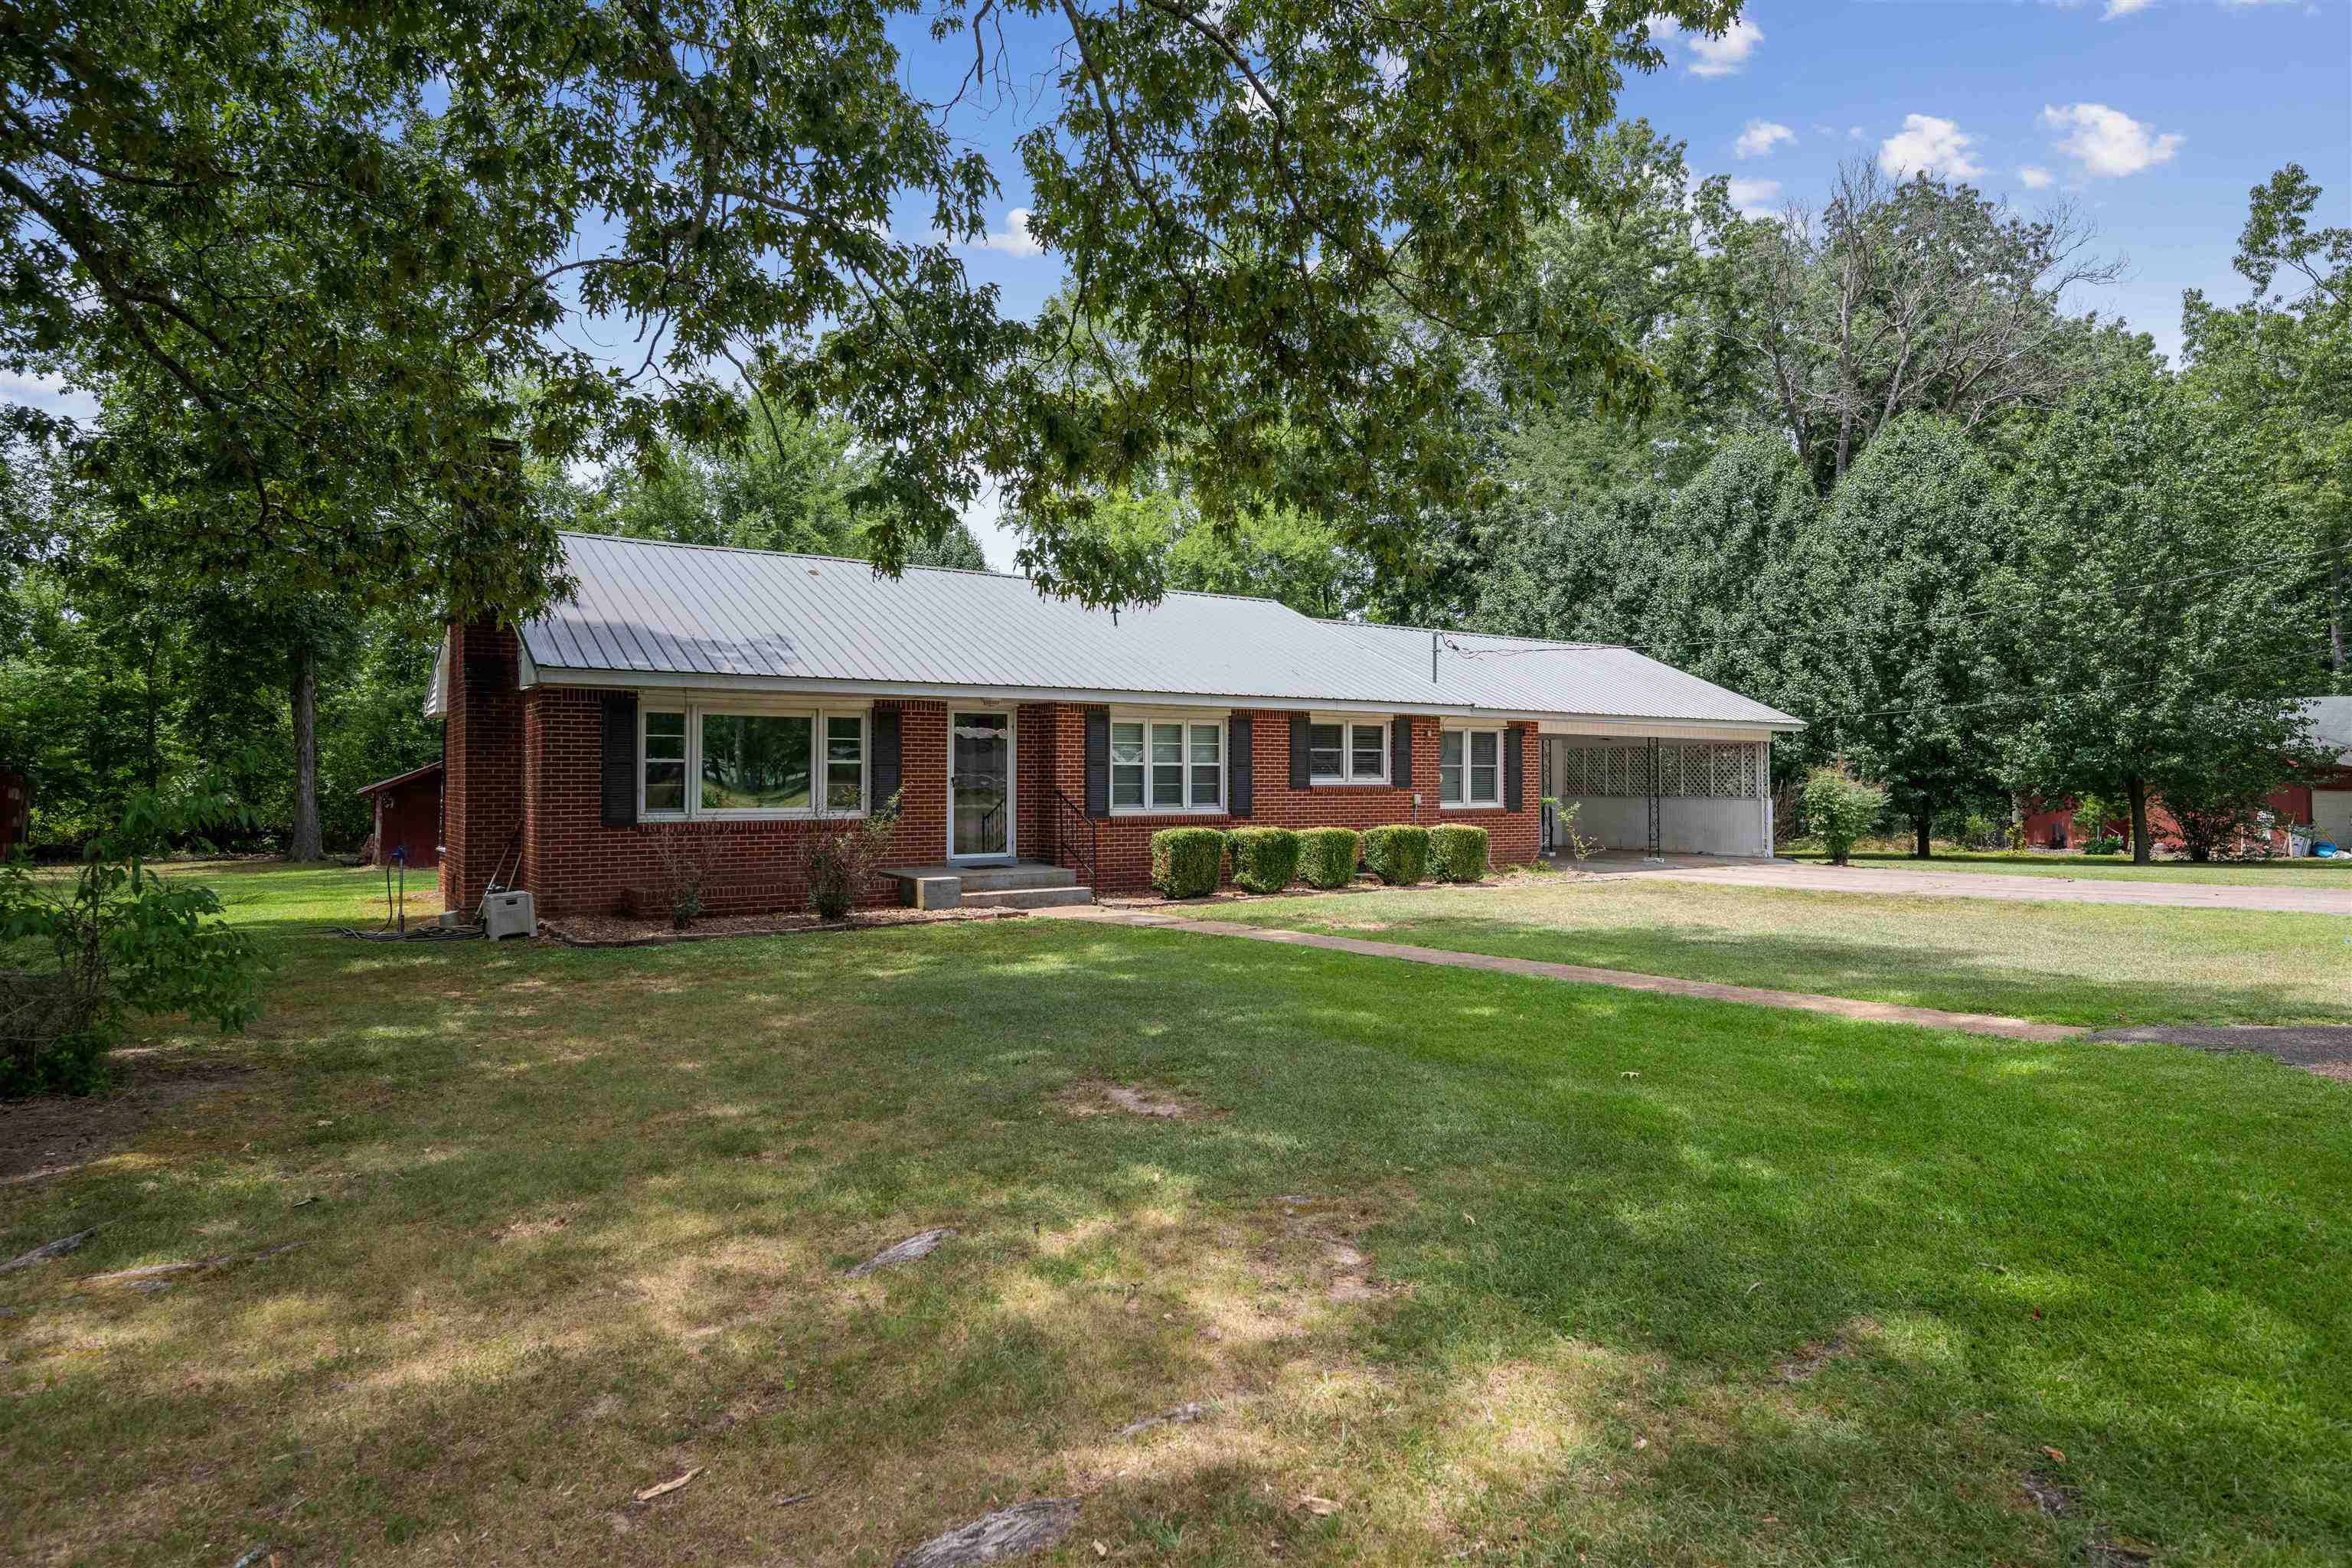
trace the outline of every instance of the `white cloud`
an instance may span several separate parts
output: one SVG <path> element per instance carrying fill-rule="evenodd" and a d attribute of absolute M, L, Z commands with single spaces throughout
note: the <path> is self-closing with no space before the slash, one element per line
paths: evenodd
<path fill-rule="evenodd" d="M 1748 121 L 1735 143 L 1735 155 L 1742 159 L 1769 155 L 1780 142 L 1793 142 L 1797 135 L 1789 126 L 1759 119 Z"/>
<path fill-rule="evenodd" d="M 1781 183 L 1776 180 L 1736 178 L 1727 180 L 1727 195 L 1732 204 L 1742 215 L 1752 218 L 1770 216 L 1781 192 Z"/>
<path fill-rule="evenodd" d="M 1030 208 L 1013 208 L 1007 212 L 1005 229 L 1002 232 L 991 232 L 970 244 L 975 248 L 1001 251 L 1011 255 L 1026 257 L 1044 255 L 1044 246 L 1032 237 L 1029 227 Z"/>
<path fill-rule="evenodd" d="M 1906 177 L 1916 173 L 1927 173 L 1955 179 L 1969 179 L 1983 174 L 1983 169 L 1968 152 L 1976 138 L 1961 132 L 1954 121 L 1937 117 L 1915 113 L 1906 115 L 1903 131 L 1882 141 L 1879 156 L 1882 165 L 1895 175 Z"/>
<path fill-rule="evenodd" d="M 2020 168 L 2017 172 L 2018 178 L 2030 190 L 2040 190 L 2047 188 L 2054 183 L 2055 176 L 2048 170 L 2038 166 L 2027 165 Z"/>
<path fill-rule="evenodd" d="M 2102 18 L 2109 20 L 2137 13 L 2153 4 L 2153 0 L 2107 0 Z"/>
<path fill-rule="evenodd" d="M 1684 35 L 1694 58 L 1687 68 L 1693 75 L 1708 78 L 1733 74 L 1743 68 L 1749 56 L 1765 37 L 1760 28 L 1744 19 L 1738 19 L 1719 37 L 1694 32 Z"/>
<path fill-rule="evenodd" d="M 2170 160 L 2186 138 L 2175 133 L 2152 134 L 2148 126 L 2103 104 L 2084 102 L 2062 107 L 2046 106 L 2041 117 L 2045 127 L 2071 132 L 2055 144 L 2095 175 L 2118 177 L 2137 173 Z"/>

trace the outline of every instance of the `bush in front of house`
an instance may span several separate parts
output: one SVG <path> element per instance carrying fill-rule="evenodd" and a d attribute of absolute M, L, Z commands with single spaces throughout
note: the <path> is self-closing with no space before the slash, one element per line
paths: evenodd
<path fill-rule="evenodd" d="M 1413 825 L 1389 825 L 1370 829 L 1363 835 L 1363 855 L 1366 865 L 1388 886 L 1409 886 L 1421 882 L 1427 874 L 1431 840 L 1430 828 Z"/>
<path fill-rule="evenodd" d="M 2083 844 L 2083 853 L 2086 855 L 2108 856 L 2120 854 L 2126 843 L 2121 837 L 2104 836 L 2087 840 Z"/>
<path fill-rule="evenodd" d="M 1206 898 L 1216 890 L 1226 846 L 1226 834 L 1210 827 L 1186 827 L 1159 830 L 1150 838 L 1150 885 L 1166 899 Z"/>
<path fill-rule="evenodd" d="M 873 881 L 890 852 L 899 815 L 898 797 L 895 795 L 877 810 L 862 818 L 847 818 L 819 822 L 805 851 L 804 870 L 813 909 L 821 921 L 845 921 L 861 892 Z M 700 913 L 700 888 L 696 888 L 696 914 Z"/>
<path fill-rule="evenodd" d="M 1338 826 L 1307 828 L 1297 835 L 1300 849 L 1297 875 L 1311 887 L 1325 889 L 1341 889 L 1352 881 L 1361 853 L 1361 837 L 1352 829 Z"/>
<path fill-rule="evenodd" d="M 1808 826 L 1822 837 L 1834 865 L 1848 866 L 1853 845 L 1874 826 L 1887 803 L 1886 792 L 1853 778 L 1838 766 L 1826 765 L 1812 769 L 1803 786 L 1801 804 Z"/>
<path fill-rule="evenodd" d="M 1465 825 L 1442 825 L 1430 830 L 1430 857 L 1432 871 L 1437 880 L 1456 883 L 1470 883 L 1483 879 L 1488 866 L 1489 840 L 1486 828 Z"/>
<path fill-rule="evenodd" d="M 1287 887 L 1297 874 L 1301 850 L 1299 834 L 1275 826 L 1238 828 L 1228 835 L 1234 864 L 1234 880 L 1244 889 L 1254 893 L 1272 893 Z"/>

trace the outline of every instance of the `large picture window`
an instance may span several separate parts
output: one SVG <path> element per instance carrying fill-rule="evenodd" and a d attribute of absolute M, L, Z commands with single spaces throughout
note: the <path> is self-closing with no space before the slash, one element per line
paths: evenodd
<path fill-rule="evenodd" d="M 1501 761 L 1502 731 L 1488 730 L 1470 731 L 1448 730 L 1441 734 L 1440 803 L 1448 807 L 1498 806 L 1501 803 Z"/>
<path fill-rule="evenodd" d="M 680 710 L 643 710 L 641 814 L 649 816 L 788 816 L 862 814 L 866 808 L 868 757 L 865 713 L 772 712 L 691 703 Z"/>
<path fill-rule="evenodd" d="M 1224 722 L 1138 718 L 1114 718 L 1110 727 L 1110 804 L 1115 812 L 1203 812 L 1222 809 L 1224 798 Z"/>

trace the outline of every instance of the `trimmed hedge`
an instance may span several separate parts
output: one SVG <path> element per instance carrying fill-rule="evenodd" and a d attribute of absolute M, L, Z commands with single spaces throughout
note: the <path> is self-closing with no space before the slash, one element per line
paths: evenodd
<path fill-rule="evenodd" d="M 1487 871 L 1489 837 L 1486 828 L 1465 825 L 1442 825 L 1430 830 L 1430 850 L 1433 873 L 1440 882 L 1468 883 L 1482 880 Z"/>
<path fill-rule="evenodd" d="M 1363 855 L 1366 863 L 1385 885 L 1408 886 L 1423 881 L 1427 872 L 1432 832 L 1427 827 L 1410 825 L 1389 825 L 1370 829 L 1363 835 Z"/>
<path fill-rule="evenodd" d="M 1301 851 L 1297 868 L 1299 877 L 1314 888 L 1330 889 L 1347 886 L 1353 879 L 1361 851 L 1360 836 L 1353 830 L 1337 826 L 1306 829 L 1297 835 Z"/>
<path fill-rule="evenodd" d="M 1216 891 L 1226 846 L 1225 834 L 1206 826 L 1157 830 L 1150 837 L 1150 885 L 1167 899 L 1203 898 Z"/>
<path fill-rule="evenodd" d="M 1234 880 L 1244 889 L 1254 893 L 1272 893 L 1287 887 L 1297 873 L 1301 850 L 1299 834 L 1287 829 L 1267 826 L 1234 829 L 1229 836 L 1234 868 Z"/>

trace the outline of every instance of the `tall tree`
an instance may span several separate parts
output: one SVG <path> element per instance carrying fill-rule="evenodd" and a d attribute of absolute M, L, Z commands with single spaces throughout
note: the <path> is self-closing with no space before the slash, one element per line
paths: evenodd
<path fill-rule="evenodd" d="M 1987 619 L 2011 641 L 2006 667 L 2039 672 L 2004 712 L 2018 783 L 2050 798 L 2087 792 L 2128 800 L 2136 860 L 2151 858 L 2147 803 L 2170 790 L 2205 801 L 2218 780 L 2297 748 L 2302 723 L 2300 705 L 2322 663 L 2321 626 L 2297 552 L 2308 550 L 2269 483 L 2273 467 L 2257 431 L 2151 373 L 2114 376 L 2078 394 L 2047 423 L 2007 493 L 2022 550 L 2021 565 L 1996 573 L 1992 593 L 2000 613 Z"/>
<path fill-rule="evenodd" d="M 524 461 L 630 458 L 666 437 L 750 444 L 773 411 L 837 409 L 876 454 L 874 557 L 894 567 L 992 479 L 1030 529 L 1023 558 L 1044 587 L 1113 603 L 1139 587 L 1061 550 L 1092 495 L 1155 465 L 1183 463 L 1213 526 L 1269 500 L 1335 520 L 1346 542 L 1390 573 L 1414 573 L 1419 533 L 1484 488 L 1466 416 L 1475 342 L 1502 360 L 1567 342 L 1581 366 L 1633 368 L 1604 321 L 1580 312 L 1531 323 L 1508 279 L 1532 225 L 1582 195 L 1591 178 L 1580 149 L 1609 120 L 1624 71 L 1657 66 L 1650 17 L 1719 33 L 1737 14 L 1733 0 L 1447 0 L 1409 15 L 1347 1 L 948 0 L 931 17 L 932 46 L 970 55 L 963 85 L 939 102 L 920 98 L 892 35 L 908 1 L 416 0 L 321 10 L 275 0 L 27 0 L 0 46 L 0 365 L 128 396 L 148 417 L 80 427 L 16 405 L 12 421 L 66 440 L 152 551 L 298 595 L 400 578 L 457 612 L 527 613 L 561 587 L 551 531 L 520 473 Z M 1034 76 L 1048 93 L 1018 149 L 1032 190 L 1026 237 L 1069 263 L 1080 321 L 1116 322 L 1119 344 L 1006 318 L 955 248 L 987 234 L 998 180 L 960 132 Z M 564 329 L 592 323 L 635 335 L 622 364 L 573 345 Z M 937 238 L 894 234 L 899 207 L 919 208 Z"/>
<path fill-rule="evenodd" d="M 1938 413 L 1980 438 L 2012 410 L 2045 410 L 2113 366 L 2149 359 L 2150 342 L 2094 314 L 2071 314 L 2069 295 L 2118 277 L 2123 264 L 2092 252 L 2094 231 L 2077 210 L 2062 204 L 2039 217 L 2022 217 L 1968 185 L 1925 175 L 1893 181 L 1872 162 L 1845 164 L 1819 212 L 1793 204 L 1778 217 L 1760 219 L 1709 208 L 1708 239 L 1742 296 L 1715 324 L 1749 368 L 1752 408 L 1789 440 L 1826 495 L 1872 439 L 1906 412 Z"/>
<path fill-rule="evenodd" d="M 2252 287 L 2255 297 L 2234 307 L 2221 308 L 2192 289 L 2183 300 L 2188 385 L 2258 426 L 2274 464 L 2271 479 L 2316 549 L 2326 585 L 2330 666 L 2339 689 L 2352 667 L 2352 228 L 2311 225 L 2321 193 L 2300 165 L 2289 163 L 2252 191 L 2234 266 Z"/>
<path fill-rule="evenodd" d="M 1935 416 L 1910 414 L 1893 422 L 1870 443 L 1796 545 L 1790 566 L 1794 590 L 1783 603 L 1783 635 L 1803 647 L 1801 707 L 1825 744 L 1846 756 L 1864 775 L 1885 786 L 1891 804 L 1913 823 L 1917 856 L 1927 857 L 1936 814 L 1952 805 L 2002 793 L 2001 718 L 1980 700 L 2003 687 L 1990 655 L 1999 639 L 1987 591 L 1992 573 L 2015 562 L 1992 467 L 1958 425 Z"/>

